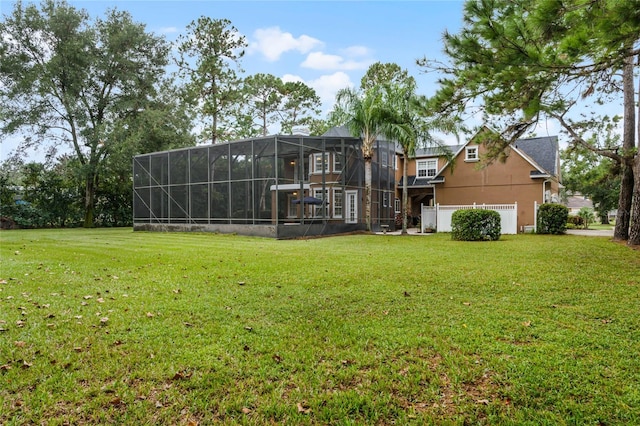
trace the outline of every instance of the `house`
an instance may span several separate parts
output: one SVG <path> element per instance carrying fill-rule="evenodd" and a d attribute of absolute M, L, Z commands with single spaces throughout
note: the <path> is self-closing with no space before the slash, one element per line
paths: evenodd
<path fill-rule="evenodd" d="M 557 136 L 520 139 L 505 149 L 503 161 L 497 160 L 487 165 L 483 160 L 487 154 L 487 148 L 478 133 L 464 144 L 450 147 L 450 160 L 444 155 L 441 149 L 433 148 L 418 150 L 415 157 L 408 162 L 408 176 L 407 183 L 409 199 L 409 209 L 413 216 L 423 214 L 422 206 L 477 206 L 485 204 L 497 205 L 514 205 L 514 228 L 518 233 L 535 227 L 536 205 L 548 202 L 557 202 L 560 185 L 560 159 Z M 400 199 L 402 192 L 402 166 L 397 169 L 396 179 L 399 183 L 396 197 Z M 489 131 L 485 127 L 481 132 Z M 443 229 L 434 223 L 436 228 Z"/>
<path fill-rule="evenodd" d="M 133 160 L 134 187 L 133 208 L 134 230 L 162 230 L 219 232 L 282 238 L 335 234 L 366 230 L 364 164 L 360 139 L 351 137 L 345 128 L 339 126 L 319 137 L 300 135 L 279 135 L 138 155 Z M 520 139 L 505 150 L 506 160 L 486 165 L 481 161 L 487 153 L 477 134 L 465 144 L 449 147 L 449 155 L 432 148 L 419 150 L 415 158 L 409 160 L 407 181 L 411 215 L 425 223 L 425 207 L 453 209 L 476 204 L 508 204 L 514 207 L 513 230 L 522 232 L 535 224 L 535 204 L 557 200 L 559 184 L 559 158 L 557 137 Z M 386 226 L 393 229 L 396 215 L 401 211 L 402 159 L 395 142 L 377 140 L 372 161 L 371 224 L 374 231 Z M 445 224 L 434 220 L 433 227 L 447 231 Z"/>
<path fill-rule="evenodd" d="M 202 231 L 284 238 L 345 233 L 366 229 L 365 211 L 364 163 L 360 140 L 338 132 L 319 137 L 300 135 L 278 135 L 139 155 L 133 158 L 134 191 L 133 204 L 134 230 L 187 231 Z M 393 199 L 396 187 L 394 163 L 395 143 L 376 141 L 372 163 L 371 220 L 374 231 L 394 222 Z"/>
<path fill-rule="evenodd" d="M 567 200 L 566 204 L 569 210 L 569 215 L 573 215 L 573 216 L 577 215 L 582 208 L 588 208 L 593 210 L 594 208 L 593 202 L 587 197 L 579 193 L 567 194 Z"/>

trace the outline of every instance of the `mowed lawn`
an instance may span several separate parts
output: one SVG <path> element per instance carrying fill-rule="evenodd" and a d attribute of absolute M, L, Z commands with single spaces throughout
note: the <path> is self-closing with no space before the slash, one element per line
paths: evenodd
<path fill-rule="evenodd" d="M 487 243 L 451 242 L 449 235 L 409 236 L 352 235 L 317 239 L 282 241 L 231 235 L 133 232 L 129 229 L 7 231 L 0 233 L 0 424 L 189 424 L 314 424 L 410 424 L 619 425 L 640 424 L 640 252 L 601 237 L 518 235 Z"/>

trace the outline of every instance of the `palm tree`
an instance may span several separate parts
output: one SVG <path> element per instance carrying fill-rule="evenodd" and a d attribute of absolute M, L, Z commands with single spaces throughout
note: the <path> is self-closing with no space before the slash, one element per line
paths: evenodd
<path fill-rule="evenodd" d="M 437 146 L 441 154 L 450 159 L 451 151 L 445 146 L 443 142 L 434 135 L 435 132 L 456 133 L 461 129 L 459 120 L 454 117 L 445 117 L 434 115 L 429 107 L 429 99 L 423 96 L 417 96 L 415 92 L 415 84 L 408 80 L 404 85 L 393 84 L 384 86 L 387 107 L 394 115 L 392 120 L 384 126 L 386 135 L 397 142 L 402 150 L 403 162 L 402 209 L 402 234 L 407 234 L 408 188 L 407 164 L 409 159 L 415 157 L 415 151 L 418 146 Z"/>
<path fill-rule="evenodd" d="M 372 160 L 376 138 L 381 135 L 386 135 L 387 127 L 393 117 L 393 113 L 385 102 L 383 86 L 377 85 L 363 92 L 348 88 L 340 90 L 336 97 L 336 106 L 331 115 L 330 120 L 346 125 L 353 137 L 362 138 L 362 152 L 365 164 L 365 217 L 367 231 L 371 231 L 371 211 L 372 201 L 371 197 L 372 187 Z"/>

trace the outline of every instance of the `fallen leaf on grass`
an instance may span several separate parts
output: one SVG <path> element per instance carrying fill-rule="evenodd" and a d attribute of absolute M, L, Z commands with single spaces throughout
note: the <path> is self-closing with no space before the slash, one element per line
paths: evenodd
<path fill-rule="evenodd" d="M 26 325 L 25 321 L 19 320 L 17 321 L 16 322 L 16 326 L 20 328 L 24 327 L 25 323 Z"/>
<path fill-rule="evenodd" d="M 91 299 L 94 297 L 90 295 L 87 295 L 83 297 L 85 300 Z"/>
<path fill-rule="evenodd" d="M 175 374 L 172 378 L 172 380 L 181 380 L 188 379 L 192 376 L 192 372 L 182 371 L 176 373 Z"/>
<path fill-rule="evenodd" d="M 11 369 L 12 367 L 8 364 L 3 364 L 5 365 L 0 365 L 0 371 L 7 371 Z"/>
<path fill-rule="evenodd" d="M 246 414 L 250 414 L 252 410 L 246 407 L 243 407 L 242 409 L 242 413 Z"/>
<path fill-rule="evenodd" d="M 99 303 L 104 303 L 104 299 L 103 298 L 99 298 L 95 300 Z"/>
<path fill-rule="evenodd" d="M 162 408 L 163 406 L 163 405 L 160 401 L 156 401 L 155 406 L 157 408 Z"/>
<path fill-rule="evenodd" d="M 253 329 L 253 328 L 249 326 L 245 326 L 244 329 L 248 331 L 252 331 Z"/>
<path fill-rule="evenodd" d="M 489 404 L 489 400 L 485 399 L 478 399 L 480 400 L 476 400 L 477 405 L 478 404 L 482 404 L 487 405 Z"/>
<path fill-rule="evenodd" d="M 23 369 L 27 369 L 31 367 L 33 364 L 23 360 L 23 362 L 21 366 Z"/>
<path fill-rule="evenodd" d="M 469 302 L 463 302 L 463 305 L 466 306 L 471 306 L 471 303 Z"/>
<path fill-rule="evenodd" d="M 306 414 L 310 413 L 311 410 L 308 406 L 307 407 L 305 402 L 304 404 L 299 402 L 296 405 L 298 412 L 299 413 Z"/>
<path fill-rule="evenodd" d="M 106 325 L 109 320 L 109 318 L 108 317 L 104 317 L 100 319 L 101 326 L 102 325 Z"/>
<path fill-rule="evenodd" d="M 531 321 L 526 321 L 522 323 L 524 327 L 530 327 L 531 325 Z"/>
<path fill-rule="evenodd" d="M 186 322 L 184 322 L 184 326 L 189 327 L 193 327 L 193 324 Z"/>
<path fill-rule="evenodd" d="M 151 312 L 147 312 L 146 315 L 149 318 L 153 318 L 155 315 Z"/>
<path fill-rule="evenodd" d="M 117 397 L 113 399 L 110 402 L 111 405 L 118 406 L 123 404 L 121 398 Z"/>
<path fill-rule="evenodd" d="M 81 347 L 75 347 L 72 349 L 76 352 L 82 352 L 83 348 Z"/>
<path fill-rule="evenodd" d="M 276 363 L 278 363 L 282 362 L 282 357 L 280 355 L 276 354 L 274 354 L 272 358 Z"/>

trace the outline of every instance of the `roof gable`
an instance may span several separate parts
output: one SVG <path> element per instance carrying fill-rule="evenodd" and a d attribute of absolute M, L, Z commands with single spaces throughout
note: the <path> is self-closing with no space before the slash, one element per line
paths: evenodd
<path fill-rule="evenodd" d="M 536 170 L 531 172 L 532 177 L 536 176 L 541 177 L 548 175 L 559 177 L 559 149 L 557 136 L 549 136 L 547 137 L 539 137 L 518 139 L 510 145 L 512 152 L 516 153 L 535 168 Z M 474 144 L 480 134 L 485 132 L 498 133 L 485 125 L 483 126 L 465 143 L 456 147 L 459 148 L 454 154 L 454 158 L 460 156 L 466 146 L 473 142 Z M 436 177 L 440 176 L 447 168 L 451 162 L 447 162 L 438 173 Z"/>

